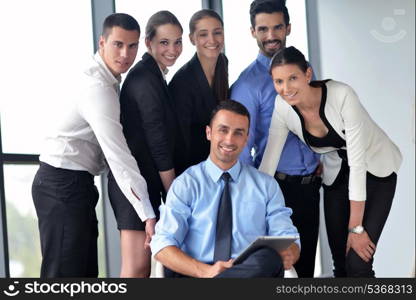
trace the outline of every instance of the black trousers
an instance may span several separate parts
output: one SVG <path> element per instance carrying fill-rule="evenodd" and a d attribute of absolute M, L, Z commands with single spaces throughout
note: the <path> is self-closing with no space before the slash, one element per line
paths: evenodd
<path fill-rule="evenodd" d="M 348 182 L 349 178 L 347 170 L 337 178 L 337 184 L 330 186 L 324 185 L 324 206 L 326 226 L 329 244 L 331 251 L 334 264 L 334 277 L 376 277 L 373 268 L 373 258 L 367 263 L 359 257 L 357 253 L 352 249 L 346 254 L 346 247 L 348 235 L 348 226 L 350 214 L 350 206 L 348 192 Z M 389 214 L 396 187 L 397 177 L 396 172 L 385 178 L 380 178 L 367 173 L 367 199 L 365 203 L 365 208 L 363 220 L 363 226 L 374 244 L 377 244 L 383 228 Z"/>
<path fill-rule="evenodd" d="M 263 247 L 255 251 L 242 262 L 242 263 L 235 265 L 219 274 L 214 278 L 271 278 L 284 277 L 284 267 L 280 255 L 273 249 L 267 247 Z M 175 272 L 165 267 L 164 269 L 165 277 L 170 278 L 186 278 L 189 277 Z"/>
<path fill-rule="evenodd" d="M 299 260 L 294 266 L 299 277 L 314 277 L 314 272 L 316 251 L 319 231 L 319 206 L 320 198 L 319 191 L 321 184 L 320 178 L 316 181 L 308 184 L 304 184 L 293 182 L 284 181 L 276 178 L 282 191 L 285 201 L 286 206 L 291 208 L 293 212 L 291 218 L 294 225 L 298 230 L 300 236 L 301 246 L 301 251 Z"/>
<path fill-rule="evenodd" d="M 98 191 L 94 185 L 93 176 L 85 171 L 78 171 L 56 168 L 42 162 L 34 180 L 32 187 L 32 194 L 38 218 L 41 245 L 42 261 L 40 276 L 44 278 L 69 277 L 98 277 L 97 243 L 98 231 L 95 207 L 98 200 Z"/>

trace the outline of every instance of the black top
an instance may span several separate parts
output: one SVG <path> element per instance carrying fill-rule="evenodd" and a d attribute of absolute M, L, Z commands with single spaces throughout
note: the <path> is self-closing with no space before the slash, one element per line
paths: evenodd
<path fill-rule="evenodd" d="M 301 121 L 303 135 L 306 143 L 310 146 L 315 147 L 330 147 L 341 148 L 346 146 L 346 141 L 336 132 L 328 121 L 325 115 L 325 107 L 327 96 L 327 88 L 325 83 L 329 80 L 323 81 L 315 81 L 310 84 L 315 87 L 319 87 L 322 89 L 321 104 L 320 102 L 319 114 L 321 119 L 327 128 L 329 133 L 323 137 L 317 137 L 311 134 L 307 131 L 305 127 L 305 123 L 302 115 L 299 111 L 296 106 L 292 106 L 298 115 Z"/>
<path fill-rule="evenodd" d="M 315 87 L 321 87 L 322 91 L 321 101 L 319 110 L 319 114 L 321 119 L 327 128 L 328 132 L 326 136 L 322 137 L 317 137 L 311 134 L 306 130 L 304 120 L 302 115 L 296 107 L 297 106 L 293 106 L 293 108 L 298 115 L 301 121 L 303 135 L 306 143 L 310 146 L 315 147 L 332 147 L 339 148 L 337 152 L 339 157 L 342 159 L 341 169 L 337 176 L 332 185 L 336 185 L 341 182 L 348 172 L 349 171 L 347 153 L 345 149 L 340 149 L 346 146 L 346 142 L 334 129 L 328 121 L 325 115 L 325 106 L 327 98 L 327 88 L 325 83 L 330 80 L 326 80 L 322 81 L 314 81 L 310 84 Z"/>
<path fill-rule="evenodd" d="M 196 53 L 192 59 L 179 69 L 169 84 L 169 88 L 175 104 L 175 111 L 179 124 L 181 136 L 177 146 L 178 154 L 175 159 L 175 170 L 178 175 L 189 167 L 207 159 L 210 151 L 210 144 L 206 137 L 205 129 L 209 122 L 210 116 L 217 103 L 213 89 L 210 87 Z"/>
<path fill-rule="evenodd" d="M 140 170 L 148 185 L 149 194 L 158 194 L 160 200 L 160 193 L 157 191 L 163 191 L 163 187 L 158 171 L 166 171 L 174 167 L 173 162 L 174 144 L 176 129 L 176 121 L 166 82 L 163 77 L 160 69 L 153 57 L 146 52 L 141 59 L 129 72 L 122 87 L 120 96 L 121 122 L 126 139 L 129 147 L 138 164 Z"/>

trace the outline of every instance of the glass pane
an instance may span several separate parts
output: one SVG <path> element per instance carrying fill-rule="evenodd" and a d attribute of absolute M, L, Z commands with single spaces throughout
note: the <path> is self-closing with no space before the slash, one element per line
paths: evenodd
<path fill-rule="evenodd" d="M 2 57 L 7 58 L 2 60 L 2 70 L 7 70 L 0 73 L 0 80 L 2 87 L 0 94 L 0 104 L 3 151 L 9 153 L 39 153 L 42 140 L 53 119 L 52 114 L 48 113 L 54 105 L 59 105 L 60 97 L 68 87 L 71 72 L 77 71 L 84 66 L 83 58 L 93 54 L 93 46 L 91 12 L 91 1 L 81 0 L 40 0 L 36 1 L 28 0 L 15 0 L 11 1 L 0 1 L 0 28 L 4 28 L 0 42 Z"/>
<path fill-rule="evenodd" d="M 39 277 L 40 273 L 41 256 L 39 235 L 37 217 L 31 195 L 31 188 L 34 176 L 38 168 L 38 165 L 4 165 L 5 193 L 8 236 L 9 255 L 10 261 L 9 265 L 11 277 Z M 99 277 L 106 277 L 104 238 L 102 216 L 102 201 L 101 196 L 96 209 L 99 222 L 99 231 L 100 233 L 98 243 L 99 271 Z M 96 187 L 101 190 L 100 182 L 98 177 L 96 177 Z"/>
<path fill-rule="evenodd" d="M 98 221 L 98 232 L 99 232 L 97 244 L 98 250 L 98 264 L 99 272 L 98 277 L 103 278 L 107 277 L 106 260 L 105 236 L 104 232 L 103 205 L 104 198 L 103 197 L 103 188 L 101 182 L 102 182 L 101 177 L 95 175 L 94 181 L 97 188 L 99 192 L 99 199 L 97 203 L 96 209 L 96 213 Z M 101 175 L 105 177 L 105 182 L 107 182 L 106 175 Z"/>
<path fill-rule="evenodd" d="M 4 172 L 5 191 L 9 254 L 10 277 L 39 277 L 40 271 L 41 256 L 39 234 L 36 214 L 31 195 L 31 187 L 33 179 L 38 168 L 38 165 L 4 165 Z"/>
<path fill-rule="evenodd" d="M 239 0 L 236 8 L 236 0 L 223 0 L 223 8 L 225 27 L 225 44 L 226 54 L 229 60 L 229 81 L 231 84 L 237 79 L 239 75 L 250 63 L 254 61 L 258 53 L 258 49 L 257 44 L 250 31 L 251 26 L 249 13 L 250 5 L 253 0 Z M 305 1 L 301 0 L 287 0 L 287 5 L 292 26 L 291 34 L 287 37 L 287 46 L 295 46 L 304 53 L 308 59 L 306 18 L 305 7 Z"/>
<path fill-rule="evenodd" d="M 189 60 L 191 59 L 195 52 L 195 47 L 190 42 L 188 37 L 189 35 L 189 20 L 194 13 L 202 8 L 202 0 L 174 0 L 176 1 L 168 0 L 153 0 L 150 5 L 140 5 L 141 2 L 139 2 L 128 0 L 115 0 L 116 8 L 116 12 L 130 14 L 138 21 L 141 29 L 141 35 L 138 56 L 137 54 L 136 62 L 140 60 L 143 54 L 147 51 L 144 40 L 145 34 L 145 27 L 150 16 L 161 10 L 168 10 L 176 16 L 180 22 L 184 30 L 183 37 L 183 52 L 176 62 L 175 65 L 169 68 L 169 72 L 167 76 L 167 82 L 171 79 L 177 70 Z"/>
<path fill-rule="evenodd" d="M 256 58 L 258 51 L 257 43 L 251 34 L 250 28 L 251 28 L 249 11 L 252 0 L 238 0 L 238 7 L 235 0 L 223 0 L 223 11 L 225 27 L 225 51 L 229 61 L 229 78 L 230 86 L 238 77 L 241 72 Z"/>

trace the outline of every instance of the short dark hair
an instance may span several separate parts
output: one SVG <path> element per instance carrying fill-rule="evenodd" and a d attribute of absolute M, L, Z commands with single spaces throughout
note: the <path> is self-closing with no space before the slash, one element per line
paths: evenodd
<path fill-rule="evenodd" d="M 306 72 L 309 66 L 309 65 L 301 51 L 300 51 L 296 48 L 292 46 L 288 47 L 280 50 L 273 56 L 271 60 L 269 72 L 271 73 L 273 68 L 279 66 L 287 64 L 297 65 L 304 73 Z"/>
<path fill-rule="evenodd" d="M 277 12 L 282 12 L 284 16 L 285 25 L 289 25 L 290 23 L 290 18 L 288 10 L 286 6 L 286 0 L 255 0 L 251 3 L 250 8 L 250 17 L 251 25 L 254 30 L 255 26 L 255 18 L 257 14 L 263 13 L 267 13 L 269 14 Z"/>
<path fill-rule="evenodd" d="M 106 39 L 107 38 L 110 32 L 113 27 L 121 27 L 122 29 L 131 31 L 134 30 L 138 32 L 140 35 L 140 27 L 136 19 L 129 15 L 124 13 L 115 13 L 106 17 L 103 23 L 102 32 L 102 37 L 103 35 Z"/>
<path fill-rule="evenodd" d="M 158 27 L 163 25 L 168 24 L 174 25 L 179 27 L 183 34 L 183 30 L 182 26 L 176 16 L 170 12 L 166 10 L 162 10 L 157 12 L 150 17 L 147 23 L 145 31 L 146 39 L 151 40 L 153 39 L 156 34 L 157 30 Z"/>
<path fill-rule="evenodd" d="M 250 125 L 250 116 L 249 112 L 246 107 L 242 104 L 234 100 L 229 100 L 221 101 L 214 109 L 211 114 L 211 119 L 210 117 L 209 125 L 211 126 L 214 119 L 217 113 L 221 110 L 226 110 L 240 115 L 245 116 L 248 118 L 249 127 Z"/>

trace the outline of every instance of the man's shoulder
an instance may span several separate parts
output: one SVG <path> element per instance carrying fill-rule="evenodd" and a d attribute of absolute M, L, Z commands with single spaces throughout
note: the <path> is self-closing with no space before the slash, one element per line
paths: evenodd
<path fill-rule="evenodd" d="M 86 88 L 91 87 L 105 87 L 112 86 L 113 82 L 112 83 L 106 71 L 103 66 L 98 63 L 97 61 L 92 58 L 85 69 L 83 70 L 82 75 L 80 78 L 80 85 Z"/>
<path fill-rule="evenodd" d="M 244 180 L 254 180 L 257 184 L 258 182 L 262 182 L 267 186 L 276 181 L 275 180 L 272 176 L 271 176 L 267 174 L 248 164 L 244 163 L 240 161 L 242 168 L 243 173 L 244 171 L 245 176 Z"/>
<path fill-rule="evenodd" d="M 239 179 L 239 184 L 242 189 L 250 188 L 252 192 L 260 197 L 264 200 L 270 200 L 275 194 L 279 188 L 276 180 L 271 176 L 267 174 L 260 171 L 254 167 L 244 163 L 242 163 L 242 175 L 240 181 Z"/>
<path fill-rule="evenodd" d="M 253 86 L 264 80 L 264 78 L 269 76 L 267 70 L 264 69 L 261 64 L 259 64 L 255 59 L 248 67 L 242 71 L 238 78 L 233 85 L 233 86 L 246 85 L 253 85 Z"/>
<path fill-rule="evenodd" d="M 238 101 L 248 101 L 248 99 L 257 99 L 259 94 L 264 88 L 265 84 L 268 84 L 270 80 L 270 76 L 261 64 L 256 61 L 254 61 L 241 73 L 239 77 L 234 83 L 231 87 L 231 99 Z M 248 97 L 247 99 L 247 95 L 252 95 Z"/>
<path fill-rule="evenodd" d="M 197 185 L 206 180 L 206 175 L 204 170 L 205 166 L 205 161 L 204 161 L 192 166 L 187 169 L 180 175 L 174 180 L 178 184 L 187 185 L 185 186 Z"/>

